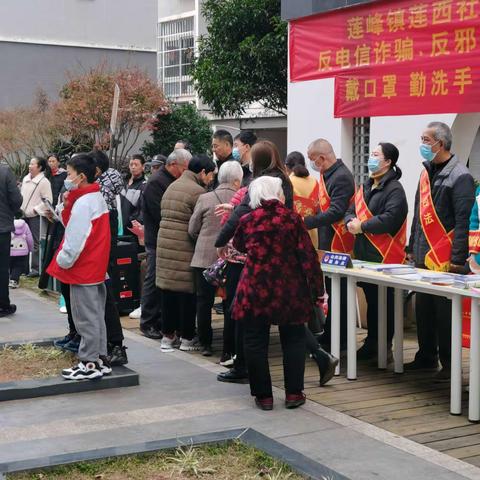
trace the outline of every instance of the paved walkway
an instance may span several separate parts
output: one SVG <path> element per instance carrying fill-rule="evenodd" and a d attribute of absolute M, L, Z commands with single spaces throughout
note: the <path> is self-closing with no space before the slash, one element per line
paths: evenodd
<path fill-rule="evenodd" d="M 230 385 L 217 382 L 214 374 L 222 368 L 183 352 L 167 354 L 160 353 L 158 342 L 126 332 L 130 366 L 140 374 L 141 386 L 121 389 L 0 403 L 0 463 L 65 453 L 213 432 L 235 428 L 250 427 L 352 479 L 430 479 L 441 480 L 480 479 L 480 469 L 365 423 L 312 402 L 297 410 L 288 411 L 282 406 L 283 392 L 275 390 L 276 404 L 274 412 L 263 412 L 254 408 L 247 385 Z M 64 334 L 66 317 L 60 314 L 54 304 L 30 292 L 19 290 L 12 295 L 19 308 L 18 314 L 9 319 L 0 319 L 0 342 L 28 339 L 34 340 Z"/>

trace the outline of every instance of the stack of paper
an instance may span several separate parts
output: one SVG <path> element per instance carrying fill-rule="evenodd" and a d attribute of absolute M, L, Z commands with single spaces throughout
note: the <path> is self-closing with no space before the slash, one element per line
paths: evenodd
<path fill-rule="evenodd" d="M 380 272 L 386 270 L 384 269 L 399 268 L 406 268 L 404 267 L 412 268 L 408 265 L 400 264 L 384 264 L 370 263 L 366 263 L 359 266 L 367 270 L 379 271 Z"/>
<path fill-rule="evenodd" d="M 455 286 L 462 288 L 475 287 L 480 286 L 480 275 L 463 275 L 455 274 L 454 276 L 453 274 L 454 282 Z"/>
<path fill-rule="evenodd" d="M 406 275 L 415 274 L 417 273 L 417 269 L 408 265 L 403 265 L 405 266 L 397 267 L 385 268 L 383 271 L 384 274 L 395 276 L 402 276 Z"/>
<path fill-rule="evenodd" d="M 446 273 L 436 272 L 421 272 L 421 280 L 434 284 L 441 285 L 454 285 L 454 275 Z"/>

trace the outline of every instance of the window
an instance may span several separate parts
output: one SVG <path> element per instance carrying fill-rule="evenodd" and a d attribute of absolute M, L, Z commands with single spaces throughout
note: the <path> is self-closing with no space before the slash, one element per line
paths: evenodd
<path fill-rule="evenodd" d="M 158 23 L 158 81 L 163 86 L 164 92 L 167 97 L 181 97 L 190 96 L 194 93 L 192 81 L 190 74 L 194 51 L 194 16 L 162 22 Z"/>
<path fill-rule="evenodd" d="M 353 119 L 353 160 L 352 162 L 354 179 L 357 185 L 361 185 L 369 178 L 368 167 L 368 161 L 370 150 L 370 117 L 358 117 Z"/>

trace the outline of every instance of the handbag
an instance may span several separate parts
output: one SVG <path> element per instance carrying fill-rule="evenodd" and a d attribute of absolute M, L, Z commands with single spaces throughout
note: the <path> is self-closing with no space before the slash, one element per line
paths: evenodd
<path fill-rule="evenodd" d="M 227 262 L 223 259 L 219 259 L 213 263 L 213 264 L 203 271 L 203 275 L 206 281 L 213 286 L 217 287 L 221 287 L 225 285 L 226 281 L 226 274 L 225 269 L 226 271 Z"/>

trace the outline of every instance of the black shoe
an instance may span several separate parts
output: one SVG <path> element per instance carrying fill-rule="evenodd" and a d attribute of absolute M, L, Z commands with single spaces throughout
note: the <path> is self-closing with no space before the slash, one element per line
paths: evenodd
<path fill-rule="evenodd" d="M 113 366 L 115 366 L 124 365 L 128 363 L 128 358 L 126 352 L 126 348 L 128 348 L 124 346 L 114 345 L 108 355 L 109 364 Z"/>
<path fill-rule="evenodd" d="M 75 332 L 71 333 L 73 332 L 67 334 L 67 335 L 60 339 L 55 340 L 53 343 L 53 345 L 57 348 L 63 349 L 66 344 L 73 340 L 76 335 L 76 333 Z"/>
<path fill-rule="evenodd" d="M 0 317 L 3 317 L 11 315 L 15 313 L 17 309 L 16 305 L 14 304 L 10 304 L 9 307 L 0 309 Z"/>
<path fill-rule="evenodd" d="M 324 386 L 334 375 L 336 366 L 338 365 L 339 361 L 338 359 L 327 352 L 319 348 L 316 352 L 312 353 L 312 357 L 318 365 L 320 376 L 320 386 Z"/>
<path fill-rule="evenodd" d="M 218 303 L 213 305 L 213 308 L 217 315 L 223 315 L 224 312 L 223 307 L 223 303 Z"/>
<path fill-rule="evenodd" d="M 149 326 L 145 327 L 140 327 L 140 330 L 143 336 L 153 339 L 162 339 L 163 336 L 161 332 L 156 328 L 152 326 Z"/>
<path fill-rule="evenodd" d="M 81 339 L 80 335 L 76 334 L 72 339 L 63 346 L 63 349 L 74 353 L 78 353 L 79 348 Z"/>
<path fill-rule="evenodd" d="M 213 355 L 213 351 L 211 346 L 209 345 L 202 347 L 201 354 L 206 357 L 210 357 Z"/>
<path fill-rule="evenodd" d="M 448 366 L 446 367 L 442 367 L 439 371 L 434 374 L 433 378 L 434 382 L 439 383 L 445 383 L 450 382 L 451 378 L 451 368 L 452 367 Z"/>
<path fill-rule="evenodd" d="M 246 372 L 239 371 L 233 368 L 225 372 L 223 372 L 217 375 L 217 380 L 221 382 L 234 383 L 244 384 L 249 383 L 248 376 Z"/>
<path fill-rule="evenodd" d="M 360 361 L 365 361 L 372 360 L 376 359 L 377 355 L 377 349 L 370 346 L 370 344 L 364 343 L 357 351 L 357 360 Z"/>
<path fill-rule="evenodd" d="M 416 359 L 414 361 L 404 364 L 404 370 L 406 371 L 429 370 L 437 370 L 438 368 L 438 361 L 428 361 Z"/>
<path fill-rule="evenodd" d="M 234 363 L 234 355 L 229 353 L 223 353 L 220 359 L 219 363 L 220 365 L 228 368 L 233 367 Z"/>
<path fill-rule="evenodd" d="M 39 272 L 33 270 L 25 276 L 28 278 L 38 278 L 39 276 Z"/>

